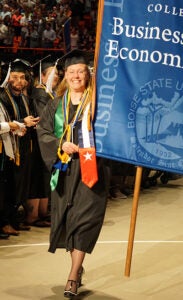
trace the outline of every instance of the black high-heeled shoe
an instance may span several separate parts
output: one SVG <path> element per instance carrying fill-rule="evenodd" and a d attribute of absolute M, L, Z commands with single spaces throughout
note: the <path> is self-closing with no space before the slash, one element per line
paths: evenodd
<path fill-rule="evenodd" d="M 74 280 L 68 280 L 67 283 L 67 287 L 69 283 L 69 287 L 67 288 L 65 288 L 64 293 L 64 297 L 69 298 L 71 298 L 77 296 L 77 294 L 78 282 Z"/>
<path fill-rule="evenodd" d="M 84 270 L 83 266 L 82 266 L 79 271 L 78 273 L 78 277 L 77 284 L 78 288 L 82 286 L 82 277 L 85 271 Z"/>

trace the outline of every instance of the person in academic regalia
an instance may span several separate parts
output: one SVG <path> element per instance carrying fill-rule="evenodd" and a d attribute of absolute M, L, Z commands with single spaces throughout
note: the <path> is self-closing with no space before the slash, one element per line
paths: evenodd
<path fill-rule="evenodd" d="M 26 205 L 27 209 L 26 223 L 32 226 L 41 227 L 50 227 L 50 222 L 49 209 L 48 207 L 50 195 L 50 174 L 46 167 L 44 162 L 42 159 L 37 139 L 37 133 L 35 129 L 33 137 L 33 150 L 31 156 L 31 176 L 29 198 Z M 35 72 L 34 70 L 35 80 L 35 84 L 33 88 L 30 96 L 36 115 L 41 118 L 42 113 L 49 100 L 54 100 L 56 93 L 56 89 L 59 79 L 57 67 L 55 65 L 55 61 L 50 60 L 50 56 L 48 56 L 39 61 L 35 66 Z M 38 64 L 39 69 L 37 73 L 36 70 Z M 36 179 L 39 178 L 39 181 Z"/>
<path fill-rule="evenodd" d="M 8 114 L 11 120 L 18 121 L 24 123 L 27 128 L 26 134 L 22 137 L 16 136 L 16 144 L 15 163 L 13 169 L 14 180 L 15 190 L 14 199 L 13 199 L 15 208 L 17 208 L 21 205 L 25 205 L 28 195 L 30 180 L 30 166 L 31 144 L 31 132 L 32 128 L 36 126 L 40 118 L 33 116 L 31 111 L 30 104 L 26 95 L 25 97 L 24 91 L 28 84 L 27 77 L 27 72 L 30 72 L 30 64 L 26 61 L 19 59 L 17 59 L 10 63 L 5 80 L 1 85 L 2 89 L 0 93 L 0 99 Z M 19 226 L 16 223 L 14 227 Z"/>
<path fill-rule="evenodd" d="M 11 222 L 14 217 L 14 206 L 13 199 L 15 190 L 14 189 L 14 180 L 13 176 L 14 162 L 16 151 L 16 140 L 15 135 L 18 134 L 22 136 L 26 133 L 25 125 L 21 123 L 11 121 L 9 116 L 5 108 L 0 101 L 0 238 L 4 239 L 9 237 L 9 235 L 14 235 L 16 236 L 20 233 L 12 226 Z"/>
<path fill-rule="evenodd" d="M 92 98 L 91 77 L 88 65 L 87 55 L 83 51 L 73 50 L 60 60 L 64 65 L 65 74 L 60 86 L 59 97 L 48 103 L 41 117 L 40 123 L 37 126 L 38 138 L 42 155 L 45 162 L 50 171 L 52 170 L 51 186 L 52 190 L 51 199 L 51 226 L 49 251 L 53 253 L 59 248 L 64 248 L 71 253 L 71 268 L 65 288 L 64 293 L 64 297 L 72 297 L 77 295 L 77 290 L 81 283 L 81 279 L 83 271 L 83 263 L 86 253 L 91 253 L 96 243 L 101 230 L 105 214 L 107 199 L 107 173 L 103 158 L 95 157 L 94 137 L 92 127 Z"/>

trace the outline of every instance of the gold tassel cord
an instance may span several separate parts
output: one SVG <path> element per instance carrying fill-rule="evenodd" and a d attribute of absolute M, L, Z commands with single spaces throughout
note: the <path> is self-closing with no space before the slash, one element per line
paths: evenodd
<path fill-rule="evenodd" d="M 70 141 L 71 133 L 71 126 L 69 125 L 67 125 L 63 134 L 60 140 L 59 146 L 57 152 L 58 157 L 61 161 L 63 163 L 68 163 L 70 160 L 70 156 L 66 153 L 65 152 L 61 153 L 62 149 L 61 151 L 62 143 L 64 136 L 66 136 L 66 140 L 69 141 Z"/>
<path fill-rule="evenodd" d="M 52 93 L 42 84 L 41 83 L 40 87 L 45 90 L 47 94 L 49 94 L 50 97 L 53 101 L 54 99 L 54 97 Z"/>
<path fill-rule="evenodd" d="M 3 145 L 2 140 L 0 140 L 0 155 L 2 152 L 2 147 Z"/>
<path fill-rule="evenodd" d="M 20 137 L 16 136 L 16 147 L 15 160 L 15 164 L 18 166 L 20 166 L 20 159 L 19 144 L 19 138 Z"/>
<path fill-rule="evenodd" d="M 91 126 L 91 110 L 90 109 L 88 110 L 88 115 L 87 115 L 87 128 L 88 128 L 88 131 L 91 131 L 91 127 L 93 127 Z M 91 105 L 90 105 L 91 106 Z M 91 107 L 90 108 L 91 108 Z"/>
<path fill-rule="evenodd" d="M 15 162 L 17 166 L 20 166 L 20 156 L 19 152 L 16 152 L 15 157 Z"/>

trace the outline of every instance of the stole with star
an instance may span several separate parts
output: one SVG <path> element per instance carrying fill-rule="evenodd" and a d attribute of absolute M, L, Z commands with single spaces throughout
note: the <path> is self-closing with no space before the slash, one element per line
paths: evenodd
<path fill-rule="evenodd" d="M 82 182 L 84 183 L 90 188 L 98 181 L 98 177 L 96 159 L 96 151 L 94 147 L 89 147 L 91 148 L 79 148 L 80 164 L 81 170 Z"/>
<path fill-rule="evenodd" d="M 80 160 L 81 176 L 82 182 L 88 186 L 90 188 L 92 188 L 94 184 L 98 181 L 98 175 L 96 157 L 96 151 L 94 143 L 94 138 L 93 133 L 92 124 L 90 124 L 90 130 L 88 130 L 88 115 L 90 112 L 90 105 L 88 104 L 83 115 L 82 121 L 81 123 L 81 127 L 78 132 L 79 134 L 79 154 Z"/>

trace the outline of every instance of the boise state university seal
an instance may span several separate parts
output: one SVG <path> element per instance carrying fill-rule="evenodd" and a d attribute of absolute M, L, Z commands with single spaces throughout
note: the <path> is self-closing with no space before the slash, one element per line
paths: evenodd
<path fill-rule="evenodd" d="M 139 88 L 139 92 L 135 94 L 130 104 L 128 116 L 128 129 L 133 128 L 136 135 L 131 137 L 131 146 L 133 147 L 137 160 L 144 162 L 144 164 L 153 165 L 158 164 L 160 168 L 165 169 L 167 168 L 172 170 L 177 169 L 183 170 L 183 116 L 182 112 L 183 102 L 183 82 L 168 78 L 158 78 L 144 84 L 144 85 Z"/>

